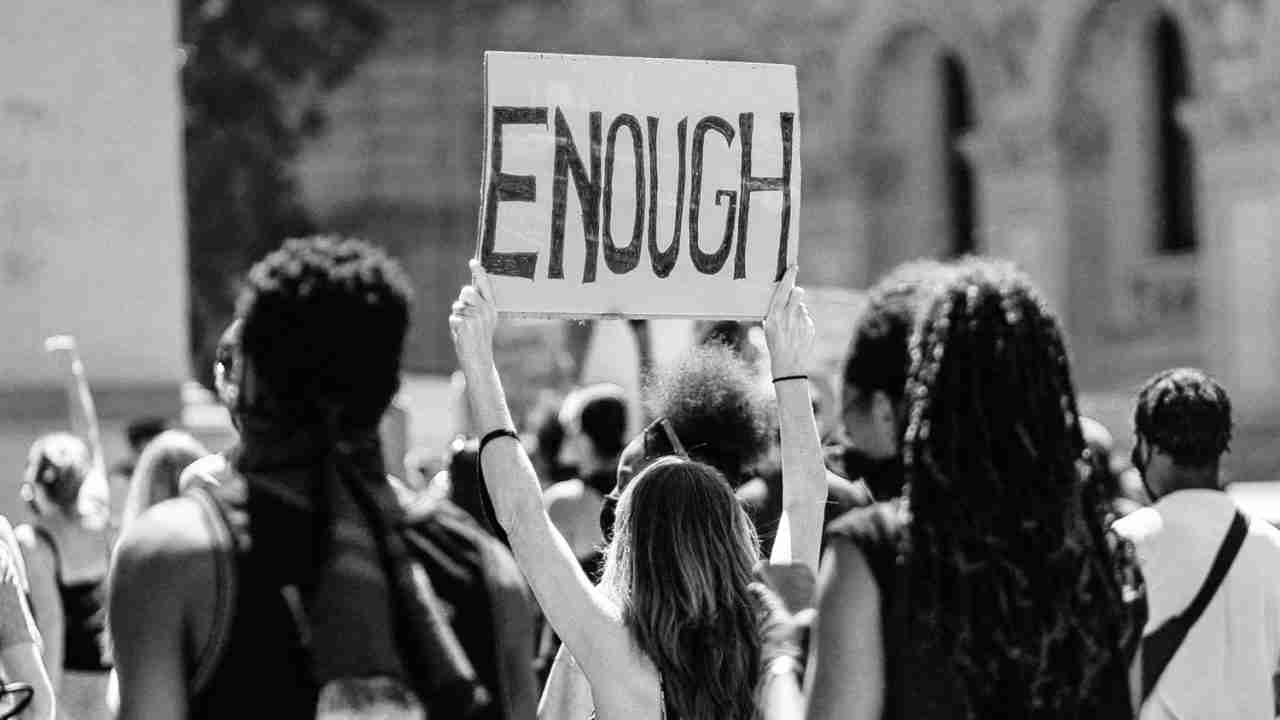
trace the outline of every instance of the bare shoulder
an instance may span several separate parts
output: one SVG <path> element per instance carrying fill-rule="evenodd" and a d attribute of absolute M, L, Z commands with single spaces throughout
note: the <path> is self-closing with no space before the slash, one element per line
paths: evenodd
<path fill-rule="evenodd" d="M 203 586 L 213 581 L 212 565 L 214 542 L 205 511 L 195 500 L 187 497 L 177 497 L 160 503 L 148 509 L 131 524 L 118 544 L 114 563 L 113 584 L 133 584 L 185 594 L 205 592 Z"/>

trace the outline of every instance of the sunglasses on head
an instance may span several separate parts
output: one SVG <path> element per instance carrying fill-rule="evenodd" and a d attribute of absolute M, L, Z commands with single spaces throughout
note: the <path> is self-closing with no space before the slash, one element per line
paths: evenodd
<path fill-rule="evenodd" d="M 643 455 L 634 472 L 638 474 L 659 458 L 675 456 L 688 461 L 689 457 L 669 420 L 664 417 L 659 417 L 643 429 L 641 436 Z M 621 488 L 616 488 L 605 496 L 600 518 L 602 532 L 606 541 L 611 541 L 617 503 L 621 493 Z"/>
<path fill-rule="evenodd" d="M 659 417 L 647 426 L 642 433 L 642 441 L 645 460 L 652 460 L 663 456 L 674 455 L 684 459 L 688 459 L 688 455 L 668 419 L 664 417 Z"/>

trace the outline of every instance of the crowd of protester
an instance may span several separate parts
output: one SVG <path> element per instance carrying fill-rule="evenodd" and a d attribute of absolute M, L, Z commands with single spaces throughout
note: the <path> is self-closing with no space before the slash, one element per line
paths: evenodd
<path fill-rule="evenodd" d="M 1222 490 L 1220 460 L 1231 444 L 1232 410 L 1225 390 L 1199 369 L 1180 368 L 1157 373 L 1134 398 L 1135 447 L 1128 465 L 1116 457 L 1113 432 L 1080 412 L 1062 329 L 1030 281 L 1008 263 L 981 258 L 905 263 L 871 287 L 834 389 L 811 367 L 815 330 L 793 267 L 780 279 L 761 324 L 707 324 L 679 361 L 647 373 L 642 428 L 622 387 L 597 383 L 549 396 L 518 427 L 507 404 L 492 345 L 499 319 L 489 278 L 476 261 L 448 317 L 475 437 L 460 436 L 407 479 L 389 475 L 378 428 L 397 391 L 412 302 L 405 276 L 387 254 L 359 240 L 317 237 L 290 241 L 253 267 L 219 350 L 214 382 L 239 434 L 232 449 L 212 455 L 196 438 L 160 418 L 141 418 L 129 426 L 130 457 L 107 470 L 91 394 L 71 338 L 52 338 L 48 350 L 64 367 L 71 413 L 68 430 L 43 436 L 32 446 L 20 489 L 32 519 L 13 528 L 0 517 L 0 715 L 74 720 L 232 717 L 634 720 L 1276 717 L 1273 679 L 1280 668 L 1280 531 L 1242 514 Z"/>

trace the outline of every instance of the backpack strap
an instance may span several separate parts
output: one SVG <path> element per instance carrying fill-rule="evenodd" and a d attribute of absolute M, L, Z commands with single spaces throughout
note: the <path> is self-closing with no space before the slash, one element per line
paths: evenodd
<path fill-rule="evenodd" d="M 1248 521 L 1238 509 L 1230 527 L 1220 546 L 1209 573 L 1189 606 L 1181 613 L 1171 618 L 1143 640 L 1142 676 L 1142 691 L 1144 701 L 1152 694 L 1163 673 L 1190 631 L 1214 597 L 1230 569 L 1247 535 Z"/>
<path fill-rule="evenodd" d="M 214 608 L 207 639 L 196 658 L 190 677 L 191 694 L 195 695 L 204 690 L 218 668 L 230 638 L 236 597 L 238 591 L 235 567 L 236 544 L 230 529 L 230 521 L 222 502 L 215 494 L 216 487 L 196 484 L 185 493 L 203 509 L 202 515 L 211 538 L 215 572 L 214 581 Z"/>

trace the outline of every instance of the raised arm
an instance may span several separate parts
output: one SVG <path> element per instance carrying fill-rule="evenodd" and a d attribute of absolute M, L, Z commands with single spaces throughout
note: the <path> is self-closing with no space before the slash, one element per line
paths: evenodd
<path fill-rule="evenodd" d="M 563 537 L 556 531 L 544 509 L 540 485 L 527 454 L 514 437 L 500 437 L 483 446 L 480 458 L 483 476 L 497 519 L 509 538 L 513 554 L 553 628 L 584 668 L 589 679 L 614 682 L 617 658 L 628 655 L 631 645 L 615 605 L 593 588 Z M 449 322 L 477 429 L 482 436 L 498 429 L 515 430 L 493 357 L 493 338 L 497 317 L 492 286 L 486 273 L 474 259 L 471 263 L 474 284 L 463 289 L 453 306 Z"/>
<path fill-rule="evenodd" d="M 91 457 L 90 472 L 83 487 L 82 496 L 105 508 L 109 503 L 109 487 L 99 421 L 84 367 L 79 355 L 75 339 L 68 334 L 46 338 L 45 350 L 59 358 L 64 374 L 64 381 L 68 404 L 71 432 L 85 440 L 89 448 Z"/>
<path fill-rule="evenodd" d="M 814 342 L 815 328 L 804 301 L 804 290 L 795 287 L 797 267 L 791 266 L 775 289 L 764 324 L 778 406 L 782 465 L 782 510 L 770 560 L 775 563 L 798 562 L 817 572 L 827 490 L 825 467 L 807 379 L 805 375 Z"/>

